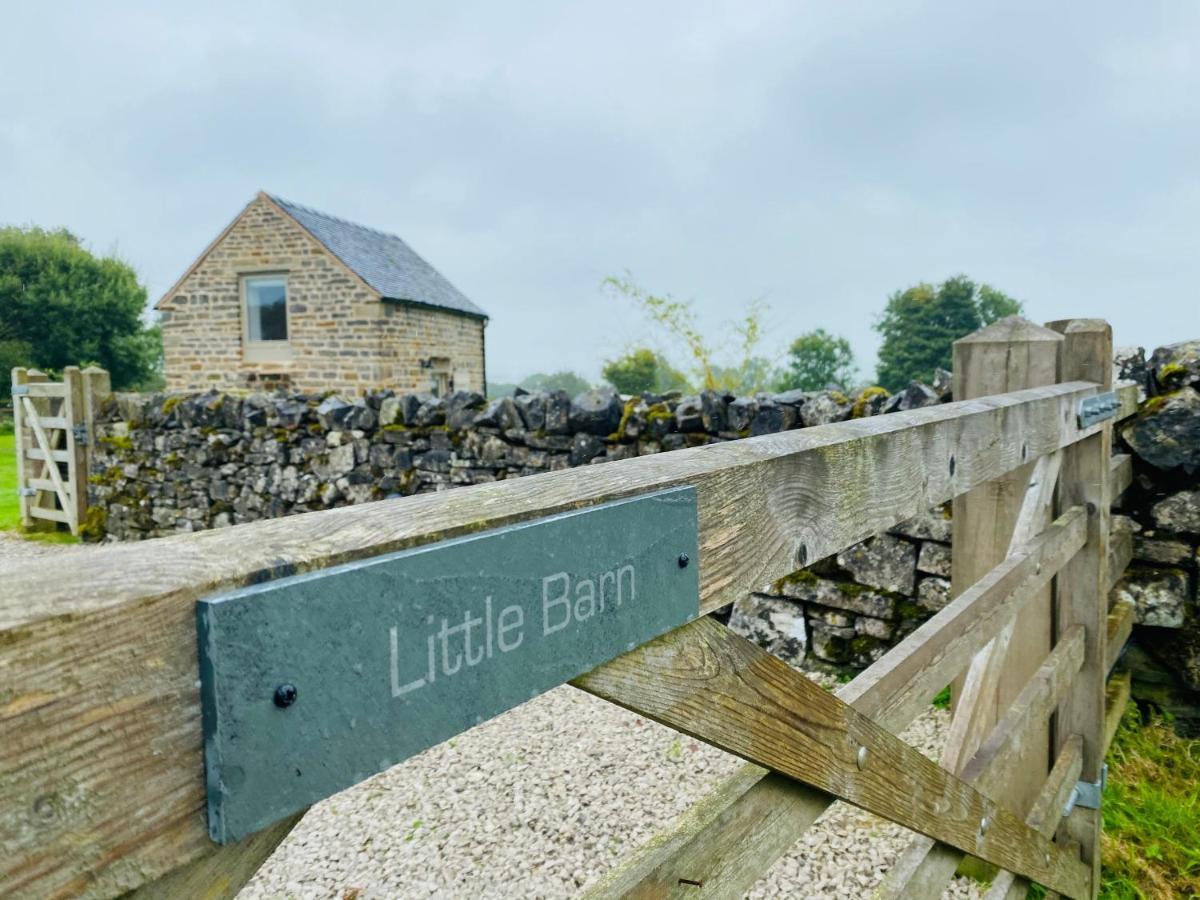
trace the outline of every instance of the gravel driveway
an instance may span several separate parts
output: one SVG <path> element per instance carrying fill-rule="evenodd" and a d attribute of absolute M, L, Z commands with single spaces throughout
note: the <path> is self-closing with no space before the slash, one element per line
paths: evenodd
<path fill-rule="evenodd" d="M 564 685 L 315 807 L 239 895 L 240 900 L 267 898 L 510 898 L 556 898 L 576 895 L 739 766 L 740 760 Z M 904 830 L 839 803 L 755 887 L 750 897 L 868 897 L 906 842 Z M 942 741 L 947 713 L 932 709 L 904 736 L 929 753 Z M 947 896 L 979 897 L 976 886 L 960 879 Z"/>

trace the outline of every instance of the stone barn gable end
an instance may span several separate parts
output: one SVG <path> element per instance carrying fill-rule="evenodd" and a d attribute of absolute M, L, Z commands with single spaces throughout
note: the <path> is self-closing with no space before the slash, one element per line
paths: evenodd
<path fill-rule="evenodd" d="M 162 320 L 167 388 L 172 391 L 287 388 L 309 392 L 332 390 L 352 394 L 388 388 L 400 391 L 486 390 L 484 331 L 488 315 L 398 237 L 346 221 L 260 192 L 209 246 L 157 304 Z"/>

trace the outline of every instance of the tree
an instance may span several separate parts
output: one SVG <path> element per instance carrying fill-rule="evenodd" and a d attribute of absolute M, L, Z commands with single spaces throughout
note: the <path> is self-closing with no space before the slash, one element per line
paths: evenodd
<path fill-rule="evenodd" d="M 26 364 L 57 372 L 67 365 L 95 364 L 110 370 L 114 389 L 131 389 L 153 379 L 161 370 L 161 337 L 156 328 L 145 328 L 140 317 L 146 303 L 146 291 L 129 265 L 113 257 L 95 257 L 69 231 L 0 227 L 0 340 L 26 345 L 30 350 Z"/>
<path fill-rule="evenodd" d="M 520 382 L 520 386 L 527 390 L 563 390 L 573 397 L 590 390 L 592 386 L 586 379 L 574 372 L 565 370 L 552 373 L 536 373 L 527 377 Z"/>
<path fill-rule="evenodd" d="M 757 352 L 763 336 L 763 320 L 767 311 L 767 305 L 758 300 L 747 303 L 742 321 L 732 324 L 731 329 L 738 337 L 738 361 L 732 365 L 722 365 L 712 344 L 699 329 L 691 302 L 678 301 L 668 295 L 654 295 L 640 287 L 628 275 L 624 278 L 608 277 L 603 282 L 605 287 L 629 300 L 683 350 L 691 361 L 692 387 L 704 390 L 739 391 L 749 392 L 766 389 L 770 381 L 770 365 Z"/>
<path fill-rule="evenodd" d="M 831 384 L 847 386 L 852 382 L 855 372 L 853 355 L 849 342 L 843 337 L 833 335 L 821 328 L 797 336 L 789 347 L 788 356 L 776 382 L 776 390 L 783 391 L 797 389 L 811 391 L 820 390 Z"/>
<path fill-rule="evenodd" d="M 938 286 L 921 283 L 892 295 L 874 327 L 882 336 L 877 375 L 879 384 L 890 391 L 900 390 L 913 380 L 932 382 L 935 369 L 952 367 L 952 342 L 1006 315 L 1018 314 L 1023 310 L 1020 302 L 987 285 L 978 286 L 963 274 L 948 279 Z"/>
<path fill-rule="evenodd" d="M 635 348 L 617 359 L 608 361 L 602 370 L 602 376 L 621 394 L 637 394 L 645 392 L 663 393 L 668 391 L 689 389 L 686 377 L 655 352 L 647 348 Z"/>
<path fill-rule="evenodd" d="M 616 359 L 606 362 L 602 370 L 602 375 L 620 394 L 636 394 L 653 390 L 657 382 L 659 363 L 657 355 L 647 348 L 637 348 Z"/>

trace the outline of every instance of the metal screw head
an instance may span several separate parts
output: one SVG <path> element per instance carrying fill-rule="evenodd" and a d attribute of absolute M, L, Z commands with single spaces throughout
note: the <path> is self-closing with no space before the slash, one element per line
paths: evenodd
<path fill-rule="evenodd" d="M 986 815 L 980 820 L 979 831 L 981 835 L 985 835 L 990 825 L 990 820 Z"/>
<path fill-rule="evenodd" d="M 274 704 L 280 708 L 286 708 L 293 704 L 297 698 L 297 690 L 295 686 L 289 683 L 285 683 L 277 686 L 274 691 L 273 700 Z"/>
<path fill-rule="evenodd" d="M 857 768 L 861 770 L 865 769 L 869 756 L 869 749 L 865 746 L 860 746 L 857 751 L 856 760 Z"/>
<path fill-rule="evenodd" d="M 690 559 L 687 554 L 680 554 L 677 559 L 677 562 L 680 569 L 685 568 L 689 565 Z"/>

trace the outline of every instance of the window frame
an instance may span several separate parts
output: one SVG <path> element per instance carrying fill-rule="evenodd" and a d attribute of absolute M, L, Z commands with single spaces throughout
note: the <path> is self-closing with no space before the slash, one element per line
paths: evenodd
<path fill-rule="evenodd" d="M 243 359 L 248 362 L 286 361 L 292 359 L 291 337 L 292 333 L 290 317 L 290 286 L 288 272 L 276 270 L 252 270 L 238 273 Z M 248 283 L 255 279 L 282 280 L 284 288 L 284 318 L 287 337 L 281 340 L 251 340 L 249 325 Z"/>

